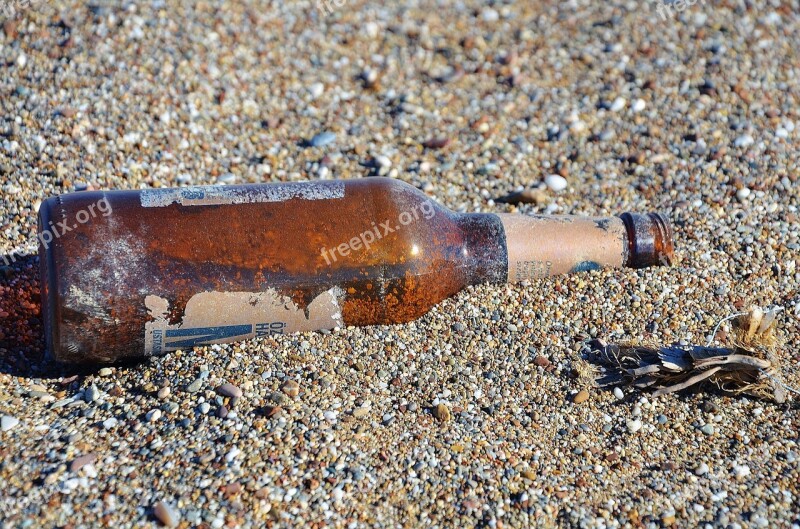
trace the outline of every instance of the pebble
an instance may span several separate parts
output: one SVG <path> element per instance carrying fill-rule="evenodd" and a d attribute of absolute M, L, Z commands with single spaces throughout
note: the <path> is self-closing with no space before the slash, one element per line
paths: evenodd
<path fill-rule="evenodd" d="M 190 393 L 194 393 L 198 392 L 201 388 L 203 383 L 202 379 L 198 378 L 191 383 L 186 387 L 186 391 Z"/>
<path fill-rule="evenodd" d="M 243 394 L 242 390 L 238 387 L 229 383 L 227 383 L 222 385 L 217 388 L 217 393 L 225 397 L 234 398 L 242 398 Z"/>
<path fill-rule="evenodd" d="M 618 112 L 625 108 L 627 103 L 624 97 L 617 97 L 611 104 L 608 109 L 612 112 Z"/>
<path fill-rule="evenodd" d="M 105 368 L 101 368 L 98 372 L 99 377 L 107 377 L 112 375 L 113 374 L 113 370 L 112 369 L 108 367 L 103 367 Z"/>
<path fill-rule="evenodd" d="M 309 142 L 312 147 L 321 147 L 325 146 L 334 142 L 337 136 L 331 132 L 327 131 L 318 134 L 313 137 Z"/>
<path fill-rule="evenodd" d="M 3 415 L 0 419 L 0 430 L 4 432 L 9 431 L 16 427 L 20 422 L 16 417 L 8 415 Z"/>
<path fill-rule="evenodd" d="M 361 418 L 366 417 L 369 413 L 370 409 L 367 407 L 358 407 L 360 408 L 355 408 L 353 411 L 353 416 L 357 418 Z"/>
<path fill-rule="evenodd" d="M 102 422 L 103 426 L 106 430 L 110 430 L 117 426 L 118 422 L 117 418 L 112 417 Z"/>
<path fill-rule="evenodd" d="M 573 403 L 578 404 L 580 404 L 587 401 L 588 400 L 590 395 L 588 391 L 584 389 L 583 389 L 576 393 L 573 397 Z"/>
<path fill-rule="evenodd" d="M 300 391 L 300 387 L 298 382 L 294 380 L 289 379 L 282 384 L 281 389 L 286 395 L 293 398 L 298 396 Z"/>
<path fill-rule="evenodd" d="M 550 361 L 546 357 L 539 355 L 538 355 L 533 359 L 534 364 L 538 366 L 543 368 L 547 368 L 551 366 L 552 365 Z"/>
<path fill-rule="evenodd" d="M 614 397 L 618 400 L 623 400 L 625 397 L 624 393 L 621 388 L 617 387 L 615 387 L 613 391 Z"/>
<path fill-rule="evenodd" d="M 150 411 L 146 414 L 145 418 L 147 422 L 154 422 L 161 418 L 162 414 L 161 410 L 159 409 L 154 409 Z"/>
<path fill-rule="evenodd" d="M 169 386 L 165 386 L 158 391 L 157 396 L 159 399 L 163 400 L 170 396 L 171 392 L 171 390 Z"/>
<path fill-rule="evenodd" d="M 642 428 L 642 424 L 641 420 L 637 419 L 633 419 L 635 420 L 628 420 L 626 423 L 627 428 L 629 432 L 634 433 L 638 431 Z"/>
<path fill-rule="evenodd" d="M 545 177 L 545 183 L 550 190 L 555 192 L 559 192 L 564 190 L 568 187 L 568 183 L 566 179 L 558 174 L 552 174 Z"/>
<path fill-rule="evenodd" d="M 750 189 L 746 187 L 741 187 L 743 188 L 738 189 L 736 193 L 736 195 L 739 200 L 743 200 L 747 199 L 750 195 L 751 194 L 751 190 Z"/>
<path fill-rule="evenodd" d="M 708 423 L 707 423 L 700 428 L 701 432 L 706 435 L 712 435 L 714 432 L 714 428 L 712 424 Z"/>
<path fill-rule="evenodd" d="M 180 512 L 174 507 L 168 503 L 160 501 L 154 505 L 153 510 L 154 515 L 161 524 L 166 527 L 177 527 L 181 520 Z"/>
<path fill-rule="evenodd" d="M 82 468 L 88 465 L 93 465 L 98 458 L 97 454 L 93 453 L 89 453 L 82 456 L 77 457 L 70 463 L 69 470 L 74 473 L 79 471 Z"/>
<path fill-rule="evenodd" d="M 734 476 L 738 479 L 741 480 L 750 475 L 751 471 L 747 465 L 736 465 L 733 469 Z"/>
<path fill-rule="evenodd" d="M 207 402 L 202 402 L 198 407 L 199 412 L 204 415 L 209 413 L 211 407 L 209 403 Z"/>
<path fill-rule="evenodd" d="M 546 204 L 551 200 L 544 191 L 537 189 L 530 189 L 519 192 L 515 192 L 505 196 L 496 199 L 497 202 L 517 205 L 518 204 L 535 204 L 541 206 Z"/>
<path fill-rule="evenodd" d="M 226 453 L 225 458 L 226 462 L 230 463 L 231 462 L 235 460 L 241 453 L 241 450 L 236 446 L 234 446 Z"/>
<path fill-rule="evenodd" d="M 88 403 L 94 402 L 99 398 L 100 392 L 96 385 L 92 384 L 91 386 L 84 391 L 84 400 Z"/>
<path fill-rule="evenodd" d="M 752 145 L 755 141 L 753 137 L 749 135 L 743 135 L 736 138 L 734 142 L 734 147 L 746 147 Z"/>
<path fill-rule="evenodd" d="M 697 476 L 702 476 L 708 473 L 709 472 L 709 468 L 707 464 L 706 463 L 702 463 L 696 467 L 694 471 Z"/>
<path fill-rule="evenodd" d="M 449 422 L 452 416 L 451 412 L 448 406 L 443 403 L 439 403 L 433 407 L 433 416 L 441 422 Z"/>
<path fill-rule="evenodd" d="M 325 87 L 323 83 L 317 82 L 309 86 L 309 93 L 312 99 L 316 99 L 320 97 L 324 93 Z"/>

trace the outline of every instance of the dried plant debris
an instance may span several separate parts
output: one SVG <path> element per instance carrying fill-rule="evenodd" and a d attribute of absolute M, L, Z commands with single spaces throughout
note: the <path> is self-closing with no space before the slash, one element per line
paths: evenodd
<path fill-rule="evenodd" d="M 724 391 L 733 394 L 746 394 L 783 403 L 787 397 L 787 392 L 794 392 L 777 378 L 778 370 L 777 351 L 779 347 L 776 325 L 780 308 L 765 311 L 756 306 L 746 312 L 730 317 L 733 326 L 729 347 L 693 346 L 656 347 L 633 345 L 609 345 L 597 339 L 590 344 L 595 361 L 607 369 L 595 380 L 600 387 L 628 385 L 655 390 L 653 395 L 663 395 L 703 384 L 712 384 Z"/>

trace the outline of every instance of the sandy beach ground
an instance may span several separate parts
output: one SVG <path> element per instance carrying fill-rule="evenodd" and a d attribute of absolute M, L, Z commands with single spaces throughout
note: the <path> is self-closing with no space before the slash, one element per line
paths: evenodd
<path fill-rule="evenodd" d="M 782 403 L 725 395 L 713 388 L 656 398 L 632 389 L 600 390 L 575 377 L 584 341 L 597 336 L 612 342 L 705 343 L 716 322 L 753 304 L 782 307 L 781 380 L 800 387 L 800 184 L 798 180 L 800 29 L 796 3 L 730 0 L 723 2 L 493 2 L 235 1 L 61 2 L 2 0 L 0 15 L 0 250 L 7 261 L 0 272 L 0 527 L 20 527 L 324 527 L 800 527 L 799 396 Z M 136 365 L 66 369 L 43 362 L 35 232 L 39 201 L 56 194 L 81 190 L 365 177 L 378 173 L 403 179 L 455 211 L 612 215 L 627 211 L 662 211 L 672 220 L 679 260 L 672 268 L 596 271 L 517 285 L 471 287 L 412 324 L 275 337 L 175 353 Z M 495 200 L 520 189 L 540 189 L 537 203 L 512 206 Z"/>

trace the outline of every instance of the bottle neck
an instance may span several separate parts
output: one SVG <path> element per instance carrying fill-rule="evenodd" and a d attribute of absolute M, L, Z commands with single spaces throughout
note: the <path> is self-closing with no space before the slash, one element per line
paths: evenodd
<path fill-rule="evenodd" d="M 507 257 L 507 282 L 516 282 L 567 273 L 610 267 L 627 267 L 640 268 L 657 265 L 667 265 L 671 263 L 673 254 L 671 230 L 667 221 L 659 214 L 642 215 L 626 213 L 621 216 L 604 218 L 563 216 L 529 216 L 514 214 L 497 214 L 503 227 Z"/>

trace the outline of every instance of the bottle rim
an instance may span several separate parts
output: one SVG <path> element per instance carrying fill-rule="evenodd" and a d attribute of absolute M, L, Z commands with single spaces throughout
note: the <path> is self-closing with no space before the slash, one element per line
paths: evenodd
<path fill-rule="evenodd" d="M 655 212 L 644 214 L 626 212 L 619 216 L 625 225 L 628 241 L 628 249 L 625 267 L 642 268 L 654 266 L 671 266 L 674 261 L 674 250 L 673 233 L 670 222 L 665 215 Z"/>

